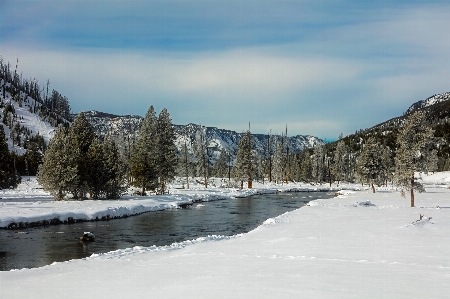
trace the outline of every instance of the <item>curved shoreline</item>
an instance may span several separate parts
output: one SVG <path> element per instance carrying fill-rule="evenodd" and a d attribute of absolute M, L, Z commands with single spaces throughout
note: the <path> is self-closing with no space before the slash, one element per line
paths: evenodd
<path fill-rule="evenodd" d="M 39 185 L 33 180 L 18 192 L 13 192 L 0 200 L 0 229 L 20 229 L 44 226 L 97 221 L 106 221 L 140 215 L 147 212 L 171 209 L 184 208 L 197 202 L 202 202 L 232 198 L 244 198 L 252 195 L 285 192 L 336 192 L 346 189 L 350 186 L 331 187 L 324 185 L 303 185 L 294 183 L 287 185 L 264 185 L 251 189 L 220 188 L 204 189 L 173 189 L 173 193 L 168 195 L 142 196 L 125 195 L 120 200 L 111 200 L 55 201 L 47 194 L 42 192 Z M 354 189 L 354 185 L 349 188 Z M 6 195 L 4 191 L 2 195 Z"/>

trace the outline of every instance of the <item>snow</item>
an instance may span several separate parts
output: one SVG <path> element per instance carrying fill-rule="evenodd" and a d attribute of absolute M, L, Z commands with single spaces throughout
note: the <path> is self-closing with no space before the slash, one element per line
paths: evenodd
<path fill-rule="evenodd" d="M 428 107 L 441 102 L 448 101 L 450 98 L 450 92 L 445 92 L 445 93 L 434 95 L 424 100 L 419 101 L 410 106 L 406 112 L 407 114 L 410 113 L 414 112 L 416 110 Z"/>
<path fill-rule="evenodd" d="M 171 194 L 162 196 L 151 195 L 147 196 L 124 195 L 120 200 L 82 200 L 56 201 L 38 185 L 35 177 L 24 177 L 22 183 L 15 190 L 0 190 L 0 228 L 38 225 L 39 222 L 57 220 L 61 222 L 66 222 L 76 220 L 90 220 L 119 218 L 124 216 L 135 215 L 152 211 L 178 208 L 180 204 L 187 203 L 246 197 L 256 194 L 283 192 L 292 191 L 296 192 L 301 191 L 336 191 L 338 188 L 330 188 L 326 185 L 314 186 L 307 184 L 295 185 L 255 184 L 255 188 L 251 189 L 222 188 L 218 187 L 206 189 L 194 180 L 190 183 L 191 189 L 181 189 L 181 179 L 174 185 L 169 186 Z M 220 187 L 220 180 L 216 180 L 213 184 Z M 130 190 L 131 195 L 134 190 Z"/>
<path fill-rule="evenodd" d="M 22 92 L 20 93 L 23 100 L 23 107 L 20 107 L 16 101 L 12 100 L 12 95 L 8 92 L 5 93 L 5 98 L 0 98 L 5 103 L 9 103 L 14 106 L 15 111 L 17 115 L 17 120 L 19 121 L 20 125 L 30 130 L 33 135 L 40 134 L 44 139 L 47 144 L 53 136 L 56 129 L 47 122 L 42 120 L 38 115 L 33 113 L 29 111 L 29 107 L 34 107 L 35 100 L 27 95 L 26 99 L 25 96 Z M 10 129 L 4 124 L 0 123 L 0 125 L 3 125 L 7 139 L 8 146 L 10 150 L 15 152 L 20 155 L 25 154 L 26 150 L 21 146 L 13 145 L 12 141 L 9 137 L 10 133 Z"/>
<path fill-rule="evenodd" d="M 85 298 L 142 298 L 146 297 L 169 298 L 450 298 L 450 190 L 449 185 L 450 171 L 424 176 L 427 192 L 416 195 L 416 208 L 409 208 L 409 199 L 402 198 L 393 187 L 378 188 L 376 193 L 356 185 L 345 185 L 336 198 L 316 200 L 299 209 L 267 220 L 250 233 L 233 236 L 208 236 L 167 246 L 135 247 L 94 255 L 84 259 L 52 264 L 41 268 L 0 272 L 0 298 L 75 298 L 81 295 Z M 194 195 L 200 197 L 232 196 L 240 193 L 236 190 L 229 191 L 218 189 L 204 190 L 194 184 L 191 191 L 175 189 L 178 193 L 165 196 L 148 196 L 141 200 L 175 204 L 181 200 L 191 200 Z M 22 201 L 23 207 L 13 207 L 11 211 L 20 213 L 28 209 L 25 204 L 33 204 L 31 193 L 37 191 L 41 203 L 56 204 L 44 201 L 37 189 L 29 192 L 30 198 Z M 293 186 L 264 186 L 254 183 L 259 191 L 278 189 L 287 190 Z M 138 198 L 131 197 L 117 202 L 124 206 L 126 202 L 140 202 Z M 22 185 L 14 200 L 18 203 L 26 190 Z M 320 186 L 297 184 L 297 188 L 325 188 L 325 184 Z M 85 207 L 96 208 L 97 202 L 88 202 Z M 2 199 L 2 204 L 12 199 Z"/>

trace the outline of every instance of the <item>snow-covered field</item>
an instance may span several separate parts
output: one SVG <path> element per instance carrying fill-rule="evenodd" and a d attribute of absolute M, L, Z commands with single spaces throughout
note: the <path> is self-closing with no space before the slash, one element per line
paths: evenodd
<path fill-rule="evenodd" d="M 450 179 L 450 171 L 425 177 L 426 193 L 416 195 L 416 208 L 409 208 L 409 201 L 390 188 L 381 188 L 374 194 L 367 190 L 356 191 L 361 185 L 346 186 L 353 190 L 342 190 L 337 198 L 317 200 L 302 208 L 269 220 L 249 233 L 231 237 L 211 236 L 163 247 L 135 247 L 102 254 L 97 254 L 85 259 L 53 264 L 42 268 L 0 272 L 0 298 L 155 298 L 418 298 L 450 298 Z M 117 206 L 141 200 L 148 206 L 158 203 L 173 206 L 180 202 L 211 196 L 244 196 L 253 191 L 226 190 L 222 188 L 207 190 L 199 188 L 188 191 L 176 189 L 177 193 L 169 196 L 137 198 L 131 196 L 117 202 Z M 6 209 L 19 214 L 29 213 L 27 217 L 35 219 L 39 213 L 26 206 L 35 204 L 32 199 L 39 189 L 29 190 L 29 198 L 25 197 L 27 189 L 22 186 L 15 196 L 6 191 L 2 194 L 0 218 L 4 223 L 7 217 L 20 217 L 2 212 Z M 84 202 L 53 203 L 41 193 L 38 199 L 42 210 L 54 210 L 60 205 L 84 204 Z M 98 202 L 85 201 L 85 215 L 95 216 Z M 288 186 L 266 186 L 268 191 L 292 188 Z M 314 186 L 298 185 L 297 188 L 318 188 Z M 257 185 L 259 192 L 265 192 L 263 186 Z M 90 206 L 94 211 L 87 211 Z"/>

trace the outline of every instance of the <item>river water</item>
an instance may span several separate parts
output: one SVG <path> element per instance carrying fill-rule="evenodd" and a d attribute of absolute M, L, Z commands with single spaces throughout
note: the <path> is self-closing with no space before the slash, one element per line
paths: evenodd
<path fill-rule="evenodd" d="M 245 198 L 232 199 L 194 204 L 190 209 L 179 209 L 151 212 L 131 217 L 107 221 L 86 222 L 67 225 L 60 225 L 14 230 L 0 230 L 0 271 L 15 269 L 41 267 L 52 263 L 87 257 L 95 253 L 100 253 L 137 246 L 161 246 L 209 235 L 233 235 L 250 231 L 266 220 L 301 207 L 311 200 L 319 198 L 330 198 L 335 195 L 321 192 L 312 193 L 284 193 L 257 195 Z M 94 233 L 96 237 L 95 241 L 87 244 L 79 241 L 79 237 L 88 231 Z"/>

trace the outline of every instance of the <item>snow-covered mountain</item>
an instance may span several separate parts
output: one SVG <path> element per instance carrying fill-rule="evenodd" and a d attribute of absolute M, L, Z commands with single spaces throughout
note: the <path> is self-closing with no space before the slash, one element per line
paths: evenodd
<path fill-rule="evenodd" d="M 204 127 L 193 123 L 186 125 L 174 125 L 176 136 L 176 144 L 179 151 L 184 146 L 184 142 L 186 139 L 189 152 L 192 152 L 192 146 L 194 143 L 196 135 L 202 130 L 206 130 L 206 134 L 207 146 L 209 151 L 209 155 L 212 160 L 217 159 L 222 149 L 223 148 L 234 157 L 238 148 L 238 144 L 242 137 L 243 133 L 238 133 L 234 131 L 212 127 Z M 285 138 L 280 136 L 270 136 L 270 149 L 273 155 L 275 150 L 276 142 L 287 142 L 288 144 L 290 153 L 295 153 L 305 149 L 313 147 L 318 144 L 325 145 L 324 141 L 316 137 L 307 135 L 305 136 L 301 135 L 293 136 Z M 252 134 L 252 144 L 253 148 L 259 155 L 264 156 L 267 151 L 268 141 L 268 135 L 262 134 Z"/>
<path fill-rule="evenodd" d="M 174 125 L 176 136 L 176 145 L 179 151 L 184 147 L 185 142 L 189 152 L 193 154 L 193 145 L 196 137 L 202 130 L 206 130 L 206 138 L 209 155 L 212 161 L 218 157 L 222 148 L 234 156 L 236 153 L 242 134 L 234 131 L 212 127 L 206 127 L 191 123 L 186 125 Z M 122 151 L 126 151 L 133 143 L 137 139 L 139 131 L 143 118 L 139 116 L 133 115 L 120 116 L 94 111 L 85 112 L 86 117 L 93 126 L 96 133 L 101 139 L 108 135 L 117 142 Z M 324 141 L 316 137 L 307 135 L 298 135 L 286 138 L 289 145 L 290 152 L 294 153 L 306 148 L 310 148 L 318 144 L 324 144 Z M 263 155 L 268 143 L 268 136 L 263 134 L 252 134 L 253 148 L 258 154 Z M 276 142 L 282 142 L 282 136 L 271 136 L 271 146 L 273 152 Z"/>
<path fill-rule="evenodd" d="M 419 101 L 411 105 L 407 111 L 406 110 L 406 114 L 409 114 L 417 110 L 431 106 L 436 104 L 439 103 L 450 100 L 450 92 L 440 94 L 436 94 L 424 100 Z"/>

